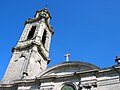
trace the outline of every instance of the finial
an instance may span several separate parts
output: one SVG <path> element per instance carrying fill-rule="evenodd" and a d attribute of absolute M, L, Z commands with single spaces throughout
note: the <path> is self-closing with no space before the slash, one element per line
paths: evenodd
<path fill-rule="evenodd" d="M 67 63 L 69 60 L 69 58 L 70 54 L 66 53 L 68 54 L 65 54 L 66 60 Z"/>
<path fill-rule="evenodd" d="M 115 61 L 116 62 L 120 65 L 120 59 L 117 55 Z"/>
<path fill-rule="evenodd" d="M 118 55 L 117 54 L 116 59 L 118 59 Z"/>

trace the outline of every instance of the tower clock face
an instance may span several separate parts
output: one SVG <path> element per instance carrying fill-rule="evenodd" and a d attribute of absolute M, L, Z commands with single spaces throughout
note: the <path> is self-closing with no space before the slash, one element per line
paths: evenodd
<path fill-rule="evenodd" d="M 69 85 L 64 85 L 61 90 L 75 90 L 75 88 L 73 86 Z"/>

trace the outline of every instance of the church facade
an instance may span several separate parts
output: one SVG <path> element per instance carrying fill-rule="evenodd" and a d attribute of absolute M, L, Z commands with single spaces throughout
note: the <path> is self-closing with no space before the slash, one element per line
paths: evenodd
<path fill-rule="evenodd" d="M 51 15 L 47 9 L 42 9 L 44 10 L 38 10 L 36 13 L 34 18 L 31 18 L 25 21 L 25 27 L 21 36 L 16 46 L 12 50 L 12 57 L 9 64 L 5 74 L 3 78 L 0 82 L 0 90 L 120 90 L 120 58 L 116 57 L 115 62 L 116 60 L 117 64 L 107 68 L 101 68 L 95 65 L 85 62 L 67 62 L 61 63 L 50 68 L 47 68 L 48 63 L 49 65 L 50 60 L 49 55 L 49 51 L 51 39 L 54 32 L 50 24 Z"/>

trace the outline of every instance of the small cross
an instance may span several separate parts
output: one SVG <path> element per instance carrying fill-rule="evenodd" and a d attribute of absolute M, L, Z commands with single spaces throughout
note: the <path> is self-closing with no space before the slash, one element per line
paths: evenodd
<path fill-rule="evenodd" d="M 69 58 L 70 54 L 66 53 L 68 54 L 65 54 L 66 60 L 67 63 L 69 60 Z"/>

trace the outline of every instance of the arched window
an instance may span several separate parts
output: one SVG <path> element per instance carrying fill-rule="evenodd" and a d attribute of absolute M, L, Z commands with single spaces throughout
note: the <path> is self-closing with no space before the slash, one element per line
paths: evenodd
<path fill-rule="evenodd" d="M 74 86 L 70 85 L 64 85 L 61 90 L 76 90 Z"/>
<path fill-rule="evenodd" d="M 42 43 L 44 46 L 46 39 L 47 31 L 45 30 L 44 30 L 42 38 Z"/>
<path fill-rule="evenodd" d="M 31 30 L 29 32 L 27 39 L 28 41 L 28 39 L 32 39 L 34 35 L 36 28 L 36 26 L 32 26 Z"/>

